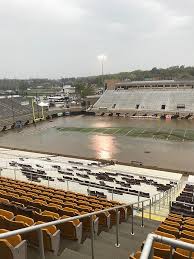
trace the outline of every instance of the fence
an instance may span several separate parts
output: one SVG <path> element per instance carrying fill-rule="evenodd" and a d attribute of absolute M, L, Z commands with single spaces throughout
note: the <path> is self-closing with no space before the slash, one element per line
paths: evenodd
<path fill-rule="evenodd" d="M 170 257 L 168 258 L 172 259 L 173 257 L 173 249 L 178 248 L 180 248 L 185 249 L 190 251 L 189 253 L 189 257 L 184 257 L 191 259 L 192 257 L 192 253 L 194 250 L 194 244 L 188 243 L 178 240 L 176 240 L 162 236 L 161 236 L 154 234 L 148 234 L 146 241 L 144 245 L 140 259 L 149 259 L 153 258 L 153 251 L 154 253 L 153 245 L 154 241 L 155 241 L 166 244 L 171 246 L 170 255 Z"/>

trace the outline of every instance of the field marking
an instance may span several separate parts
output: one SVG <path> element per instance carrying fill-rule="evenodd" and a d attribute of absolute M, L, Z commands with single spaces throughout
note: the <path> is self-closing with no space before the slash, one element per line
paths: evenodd
<path fill-rule="evenodd" d="M 134 128 L 130 129 L 125 135 L 122 136 L 127 136 L 128 134 L 129 133 L 133 131 L 135 129 Z"/>
<path fill-rule="evenodd" d="M 114 135 L 122 129 L 120 128 L 113 133 L 111 134 Z"/>
<path fill-rule="evenodd" d="M 186 127 L 184 134 L 182 142 L 183 141 L 184 143 L 185 140 L 187 129 Z"/>
<path fill-rule="evenodd" d="M 157 139 L 155 133 L 156 133 L 159 133 L 161 129 L 161 127 L 159 127 L 156 132 L 154 133 L 153 133 L 152 137 L 153 139 Z"/>
<path fill-rule="evenodd" d="M 103 134 L 111 128 L 106 128 L 108 129 L 103 130 L 101 133 Z"/>
<path fill-rule="evenodd" d="M 138 137 L 142 135 L 147 129 L 143 129 L 143 131 L 139 133 L 136 137 Z"/>
<path fill-rule="evenodd" d="M 169 138 L 171 135 L 174 129 L 172 128 L 167 138 L 165 139 L 168 140 L 169 140 Z"/>
<path fill-rule="evenodd" d="M 96 129 L 97 128 L 93 128 L 93 129 L 87 132 L 87 134 L 93 133 Z"/>

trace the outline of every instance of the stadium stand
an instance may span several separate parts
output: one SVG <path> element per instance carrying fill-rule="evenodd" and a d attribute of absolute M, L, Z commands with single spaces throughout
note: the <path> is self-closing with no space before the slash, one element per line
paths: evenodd
<path fill-rule="evenodd" d="M 158 234 L 156 235 L 167 237 L 171 239 L 179 240 L 184 242 L 194 244 L 194 215 L 193 208 L 194 204 L 192 202 L 189 207 L 190 213 L 188 213 L 188 207 L 186 213 L 184 207 L 179 207 L 179 210 L 175 212 L 173 204 L 171 210 L 168 216 L 157 228 L 153 233 Z M 164 258 L 185 259 L 194 258 L 194 248 L 192 252 L 186 249 L 177 248 L 167 244 L 161 243 L 162 239 L 161 242 L 153 242 L 153 250 L 154 258 Z M 191 193 L 194 197 L 194 185 L 186 184 L 184 190 L 179 197 L 183 197 L 184 196 L 186 200 L 191 198 Z M 140 258 L 143 247 L 145 243 L 144 241 L 142 245 L 134 255 L 130 255 L 129 259 Z"/>
<path fill-rule="evenodd" d="M 22 105 L 22 101 L 24 101 L 24 99 L 20 97 L 16 97 L 18 98 L 1 98 L 0 101 L 0 108 L 1 110 L 0 119 L 10 117 L 14 116 L 13 115 L 13 111 L 14 113 L 14 115 L 17 116 L 32 113 L 32 108 L 30 104 L 24 105 Z"/>
<path fill-rule="evenodd" d="M 52 224 L 42 227 L 43 242 L 46 258 L 52 259 L 59 258 L 77 259 L 81 258 L 88 259 L 91 253 L 91 242 L 93 239 L 95 259 L 106 258 L 106 259 L 131 258 L 140 258 L 147 234 L 151 232 L 167 237 L 174 240 L 183 240 L 187 239 L 192 240 L 193 222 L 192 207 L 190 210 L 191 214 L 186 213 L 179 207 L 180 212 L 173 212 L 173 200 L 171 210 L 165 218 L 155 221 L 155 216 L 156 210 L 152 207 L 151 218 L 146 218 L 146 209 L 151 203 L 138 208 L 136 196 L 136 207 L 132 200 L 133 195 L 127 196 L 127 203 L 107 199 L 102 191 L 98 191 L 93 187 L 89 189 L 88 194 L 76 191 L 64 190 L 64 183 L 60 186 L 59 176 L 72 177 L 84 181 L 92 180 L 93 182 L 102 181 L 109 184 L 127 184 L 129 181 L 134 190 L 139 187 L 142 193 L 146 193 L 148 188 L 152 190 L 148 199 L 152 202 L 153 189 L 158 192 L 163 191 L 170 193 L 171 188 L 177 186 L 177 182 L 146 175 L 125 174 L 118 170 L 107 172 L 98 163 L 91 167 L 91 163 L 86 162 L 77 164 L 67 160 L 65 164 L 52 157 L 33 160 L 25 157 L 18 156 L 17 158 L 10 158 L 7 164 L 8 168 L 1 171 L 0 182 L 0 230 L 5 231 L 13 231 L 17 230 L 21 231 L 25 228 L 37 227 L 41 224 Z M 41 250 L 39 232 L 34 230 L 26 233 L 19 232 L 20 243 L 25 242 L 25 248 L 23 254 L 18 258 L 13 256 L 9 258 L 23 259 L 27 255 L 27 259 L 38 258 Z M 176 255 L 183 254 L 182 248 L 176 247 L 172 250 L 170 245 L 164 244 L 154 241 L 154 258 L 170 258 L 170 254 Z M 193 198 L 193 186 L 187 183 L 177 198 L 177 204 L 180 197 L 184 198 L 184 201 L 191 202 Z M 31 177 L 25 177 L 31 172 L 35 173 L 41 182 L 35 183 Z M 100 213 L 98 214 L 81 218 L 88 213 Z M 166 205 L 165 209 L 169 207 L 170 197 Z M 9 259 L 7 249 L 4 257 Z M 161 212 L 163 202 L 160 203 L 159 210 Z M 66 222 L 59 224 L 55 222 L 61 220 Z M 85 185 L 80 185 L 81 190 L 85 188 Z M 48 174 L 51 167 L 53 174 Z M 48 187 L 48 176 L 51 180 Z M 0 240 L 8 240 L 9 236 Z M 0 256 L 3 248 L 0 246 Z M 115 206 L 123 206 L 116 209 Z M 186 259 L 189 251 L 186 251 Z M 176 259 L 185 257 L 173 257 Z M 112 211 L 102 211 L 107 209 Z M 12 171 L 12 177 L 9 172 Z M 142 196 L 143 199 L 147 198 Z"/>
<path fill-rule="evenodd" d="M 167 113 L 165 112 L 174 113 L 194 113 L 194 106 L 193 102 L 194 96 L 194 89 L 135 89 L 131 89 L 123 90 L 118 89 L 116 90 L 106 90 L 100 98 L 93 106 L 92 111 L 97 113 L 104 112 L 110 112 L 114 113 L 121 112 L 119 113 L 134 112 L 139 112 L 162 113 Z"/>
<path fill-rule="evenodd" d="M 0 229 L 13 230 L 39 224 L 43 222 L 49 222 L 54 220 L 66 218 L 100 210 L 113 207 L 120 204 L 117 202 L 91 196 L 87 196 L 79 193 L 68 192 L 51 188 L 14 180 L 0 177 Z M 60 240 L 60 236 L 67 239 L 80 242 L 85 239 L 90 230 L 90 218 L 85 218 L 81 220 L 73 220 L 60 225 L 56 227 L 54 226 L 44 229 L 43 228 L 44 246 L 47 251 L 53 251 L 55 255 L 58 253 Z M 94 232 L 99 233 L 104 229 L 108 229 L 116 224 L 116 211 L 114 210 L 108 214 L 103 212 L 97 216 L 93 216 Z M 30 245 L 38 245 L 36 235 L 38 235 L 34 232 L 22 235 L 22 240 L 27 240 Z M 128 205 L 127 209 L 123 208 L 119 209 L 120 222 L 126 219 L 131 213 L 131 209 Z"/>
<path fill-rule="evenodd" d="M 30 164 L 29 162 L 13 160 L 9 162 L 9 167 L 2 170 L 2 175 L 13 177 L 17 169 L 17 179 L 21 179 L 46 185 L 59 186 L 63 188 L 65 183 L 70 185 L 70 189 L 74 191 L 79 188 L 79 191 L 91 196 L 104 198 L 113 199 L 113 195 L 118 200 L 125 202 L 129 199 L 133 202 L 137 201 L 137 197 L 138 195 L 141 199 L 148 198 L 153 195 L 165 192 L 176 186 L 177 182 L 166 179 L 162 179 L 155 177 L 148 177 L 141 175 L 140 176 L 128 173 L 128 174 L 117 171 L 118 172 L 107 172 L 103 170 L 99 171 L 91 167 L 87 167 L 75 165 L 68 166 L 70 165 L 55 164 L 49 161 L 49 162 L 42 164 Z"/>

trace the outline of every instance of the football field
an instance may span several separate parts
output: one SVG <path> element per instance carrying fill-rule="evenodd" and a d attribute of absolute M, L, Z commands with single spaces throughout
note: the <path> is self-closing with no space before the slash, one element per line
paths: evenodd
<path fill-rule="evenodd" d="M 151 138 L 156 139 L 160 139 L 172 141 L 194 141 L 194 130 L 190 129 L 185 129 L 161 128 L 148 128 L 126 127 L 119 127 L 93 128 L 69 127 L 59 128 L 58 126 L 57 130 L 67 132 L 77 132 L 85 134 L 97 134 L 110 135 L 121 136 L 138 137 Z"/>

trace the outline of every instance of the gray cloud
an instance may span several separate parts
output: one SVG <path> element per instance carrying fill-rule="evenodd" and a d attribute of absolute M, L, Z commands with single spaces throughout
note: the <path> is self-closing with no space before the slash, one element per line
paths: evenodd
<path fill-rule="evenodd" d="M 188 0 L 96 0 L 0 0 L 0 77 L 47 77 L 54 78 L 62 76 L 74 76 L 99 74 L 100 67 L 96 58 L 98 54 L 105 53 L 108 57 L 105 66 L 106 73 L 113 72 L 126 71 L 136 69 L 145 69 L 155 67 L 164 67 L 183 64 L 192 66 L 194 58 L 193 46 L 194 44 L 194 0 Z"/>

